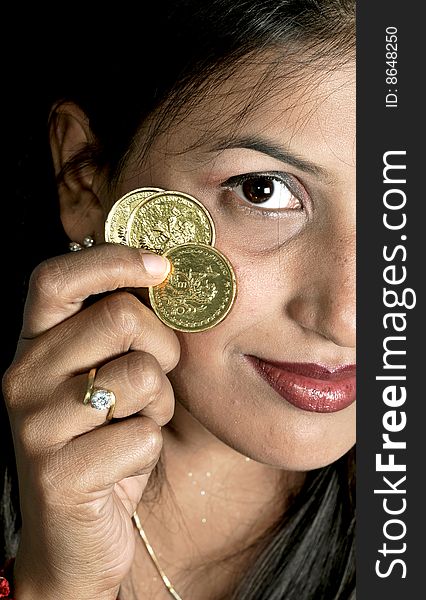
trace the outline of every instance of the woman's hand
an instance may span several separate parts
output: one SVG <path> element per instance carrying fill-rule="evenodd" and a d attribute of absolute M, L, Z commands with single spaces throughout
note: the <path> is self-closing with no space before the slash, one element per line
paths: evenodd
<path fill-rule="evenodd" d="M 96 600 L 115 599 L 119 586 L 132 564 L 136 538 L 131 519 L 159 456 L 162 445 L 161 427 L 171 419 L 174 409 L 174 394 L 166 374 L 178 364 L 180 349 L 178 339 L 135 295 L 118 290 L 84 308 L 84 300 L 92 295 L 124 288 L 140 288 L 160 283 L 166 277 L 168 264 L 164 259 L 147 251 L 105 244 L 100 246 L 52 259 L 41 264 L 32 275 L 24 315 L 23 327 L 15 359 L 3 378 L 4 392 L 12 426 L 18 467 L 23 527 L 15 568 L 16 592 L 18 600 Z M 89 369 L 98 367 L 94 386 L 114 391 L 116 398 L 114 420 L 105 425 L 106 413 L 83 404 Z M 156 275 L 149 270 L 156 263 Z"/>

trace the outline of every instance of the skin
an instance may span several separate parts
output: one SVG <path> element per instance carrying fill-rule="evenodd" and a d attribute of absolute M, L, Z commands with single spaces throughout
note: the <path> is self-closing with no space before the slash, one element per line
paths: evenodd
<path fill-rule="evenodd" d="M 212 600 L 230 589 L 234 570 L 244 565 L 245 556 L 228 567 L 211 564 L 196 576 L 186 574 L 249 543 L 281 514 L 291 492 L 301 485 L 305 472 L 334 462 L 355 443 L 355 405 L 335 413 L 323 414 L 299 410 L 279 397 L 249 366 L 243 355 L 250 354 L 277 361 L 318 363 L 331 367 L 355 363 L 355 112 L 354 71 L 349 67 L 293 89 L 277 86 L 233 131 L 239 138 L 260 137 L 315 165 L 322 172 L 314 174 L 247 147 L 213 150 L 226 135 L 228 126 L 215 120 L 215 130 L 194 146 L 210 117 L 219 113 L 232 120 L 236 99 L 245 100 L 241 83 L 251 81 L 253 72 L 242 72 L 240 81 L 227 82 L 219 97 L 208 98 L 168 132 L 159 136 L 141 163 L 138 152 L 131 155 L 115 190 L 107 187 L 104 174 L 89 168 L 65 177 L 59 188 L 62 223 L 71 240 L 80 241 L 88 234 L 95 234 L 96 247 L 50 260 L 37 269 L 32 278 L 17 357 L 5 377 L 4 387 L 14 431 L 23 506 L 23 534 L 16 565 L 17 590 L 23 600 L 38 594 L 44 598 L 115 599 L 120 586 L 120 598 L 170 598 L 132 527 L 130 516 L 136 508 L 163 568 L 182 595 L 205 599 L 207 585 Z M 216 245 L 233 264 L 238 282 L 238 297 L 228 317 L 214 329 L 194 334 L 175 332 L 164 326 L 146 305 L 146 287 L 164 279 L 168 266 L 163 264 L 156 279 L 147 273 L 148 262 L 162 259 L 139 250 L 102 244 L 104 221 L 113 202 L 128 191 L 144 185 L 179 190 L 195 196 L 208 208 L 216 225 Z M 222 184 L 235 175 L 272 171 L 288 173 L 303 185 L 302 193 L 276 214 L 251 206 L 239 193 Z M 55 106 L 50 144 L 56 173 L 92 135 L 87 118 L 77 105 L 66 103 Z M 104 415 L 82 405 L 89 369 L 99 365 L 95 385 L 116 391 L 116 421 L 104 427 Z M 170 487 L 165 486 L 160 501 L 150 502 L 141 496 L 161 451 Z M 82 311 L 82 300 L 103 290 L 114 292 Z M 133 288 L 134 295 L 118 288 Z"/>

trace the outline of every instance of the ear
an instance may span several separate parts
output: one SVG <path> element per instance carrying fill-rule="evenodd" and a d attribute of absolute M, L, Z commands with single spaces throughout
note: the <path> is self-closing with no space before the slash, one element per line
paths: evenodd
<path fill-rule="evenodd" d="M 99 197 L 102 182 L 95 165 L 90 165 L 85 159 L 81 164 L 70 170 L 65 169 L 68 163 L 81 151 L 96 141 L 90 129 L 88 119 L 84 112 L 75 104 L 71 102 L 62 102 L 53 107 L 50 115 L 49 126 L 49 132 L 50 144 L 55 174 L 58 180 L 58 190 L 61 220 L 66 233 L 71 240 L 81 243 L 84 238 L 89 235 L 94 237 L 95 241 L 103 241 L 105 212 Z"/>

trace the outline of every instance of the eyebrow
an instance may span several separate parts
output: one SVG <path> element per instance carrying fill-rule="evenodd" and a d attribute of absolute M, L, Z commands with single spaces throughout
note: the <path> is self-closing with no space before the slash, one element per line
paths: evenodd
<path fill-rule="evenodd" d="M 246 136 L 220 140 L 215 145 L 211 147 L 211 151 L 216 152 L 229 149 L 238 148 L 243 148 L 253 150 L 267 155 L 282 162 L 290 165 L 302 171 L 324 179 L 330 179 L 328 172 L 321 167 L 307 160 L 302 158 L 284 146 L 280 146 L 267 139 L 255 136 Z"/>

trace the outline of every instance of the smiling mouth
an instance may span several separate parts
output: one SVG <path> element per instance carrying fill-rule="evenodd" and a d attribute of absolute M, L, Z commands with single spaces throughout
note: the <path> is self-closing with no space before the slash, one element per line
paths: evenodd
<path fill-rule="evenodd" d="M 334 368 L 329 368 L 313 363 L 283 363 L 265 360 L 251 355 L 246 355 L 246 358 L 260 377 L 265 381 L 285 400 L 294 406 L 302 410 L 321 413 L 329 413 L 336 412 L 348 407 L 356 400 L 356 365 L 345 365 Z"/>

